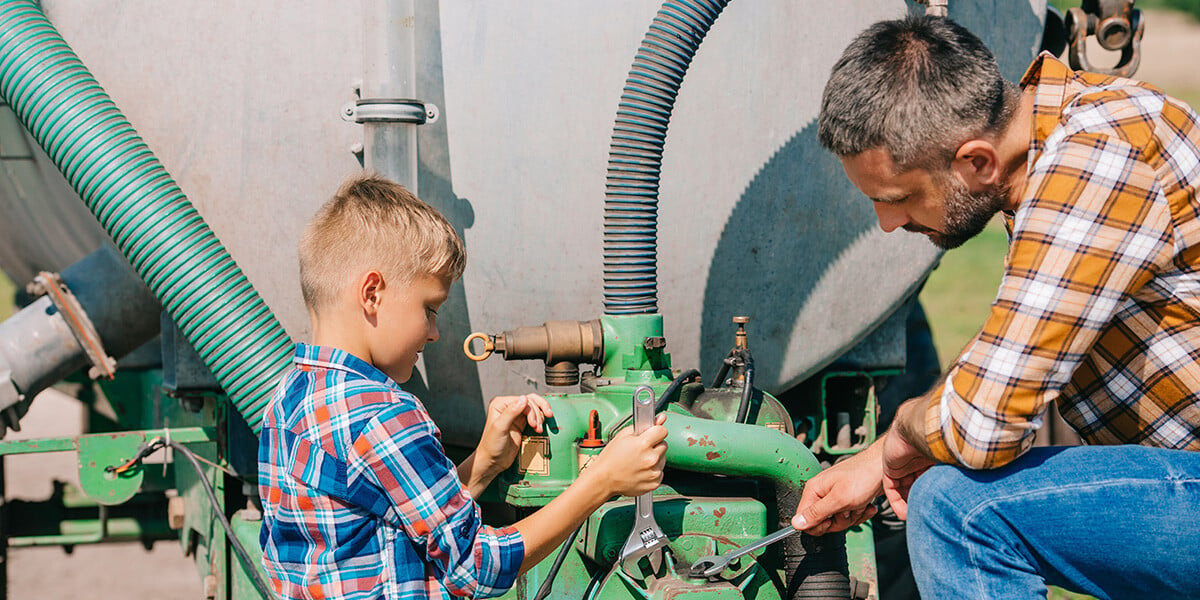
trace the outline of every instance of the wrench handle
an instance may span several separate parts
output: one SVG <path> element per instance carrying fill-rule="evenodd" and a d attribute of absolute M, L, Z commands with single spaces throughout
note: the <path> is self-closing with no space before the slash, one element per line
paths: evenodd
<path fill-rule="evenodd" d="M 799 532 L 800 531 L 790 526 L 786 526 L 777 531 L 749 544 L 729 553 L 728 558 L 733 559 L 745 555 L 781 540 Z"/>
<path fill-rule="evenodd" d="M 633 394 L 633 424 L 635 434 L 641 434 L 653 425 L 654 415 L 655 394 L 651 387 L 643 385 L 636 388 Z"/>
<path fill-rule="evenodd" d="M 655 394 L 651 387 L 642 385 L 636 388 L 633 393 L 633 424 L 635 434 L 640 434 L 653 425 L 654 415 Z M 635 501 L 638 519 L 653 518 L 653 502 L 651 492 L 636 497 Z"/>

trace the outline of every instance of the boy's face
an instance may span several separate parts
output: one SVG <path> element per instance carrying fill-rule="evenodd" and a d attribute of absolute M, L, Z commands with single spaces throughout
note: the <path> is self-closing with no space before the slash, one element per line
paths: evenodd
<path fill-rule="evenodd" d="M 412 371 L 425 344 L 436 341 L 439 336 L 436 324 L 437 311 L 448 297 L 449 282 L 440 277 L 425 275 L 417 277 L 407 285 L 387 286 L 379 291 L 380 296 L 371 352 L 373 364 L 398 383 L 404 383 L 410 379 Z"/>

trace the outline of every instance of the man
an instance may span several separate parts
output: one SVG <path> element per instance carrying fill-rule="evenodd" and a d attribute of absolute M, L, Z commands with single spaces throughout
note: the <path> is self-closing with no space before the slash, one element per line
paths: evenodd
<path fill-rule="evenodd" d="M 1200 182 L 1200 130 L 1192 109 L 1145 84 L 1072 71 L 1047 54 L 1035 60 L 1018 87 L 1001 79 L 992 56 L 974 35 L 946 18 L 912 17 L 875 24 L 852 42 L 836 65 L 825 90 L 819 125 L 820 141 L 840 157 L 850 181 L 873 201 L 882 229 L 921 232 L 942 248 L 952 249 L 980 232 L 995 214 L 1002 211 L 1011 235 L 1004 276 L 988 320 L 943 379 L 930 393 L 902 404 L 889 431 L 869 448 L 817 476 L 806 485 L 793 525 L 815 535 L 844 529 L 868 519 L 881 492 L 908 523 L 909 548 L 918 585 L 924 598 L 1026 598 L 1046 595 L 1046 583 L 1104 598 L 1200 598 L 1200 433 L 1200 207 L 1194 189 Z M 1070 448 L 1031 448 L 1051 402 L 1090 446 Z"/>

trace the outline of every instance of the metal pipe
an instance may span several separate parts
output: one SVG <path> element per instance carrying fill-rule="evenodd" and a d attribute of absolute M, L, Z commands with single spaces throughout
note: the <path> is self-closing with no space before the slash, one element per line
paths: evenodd
<path fill-rule="evenodd" d="M 374 106 L 392 106 L 398 100 L 417 104 L 416 75 L 416 41 L 415 0 L 372 0 L 364 4 L 364 75 L 361 92 L 360 111 L 364 103 L 381 103 Z M 419 198 L 417 128 L 424 120 L 398 117 L 363 120 L 364 150 L 364 168 L 398 182 Z"/>
<path fill-rule="evenodd" d="M 15 430 L 19 428 L 17 421 L 33 398 L 41 391 L 92 362 L 77 329 L 70 326 L 69 319 L 84 319 L 95 333 L 102 358 L 123 356 L 152 339 L 159 331 L 160 306 L 156 298 L 123 258 L 111 247 L 104 246 L 62 271 L 61 282 L 79 307 L 79 315 L 56 304 L 48 293 L 0 324 L 0 410 L 6 414 L 0 423 Z"/>

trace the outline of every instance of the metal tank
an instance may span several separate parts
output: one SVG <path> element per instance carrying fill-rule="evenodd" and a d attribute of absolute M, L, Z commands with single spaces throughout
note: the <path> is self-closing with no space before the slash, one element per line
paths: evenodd
<path fill-rule="evenodd" d="M 428 397 L 451 443 L 467 443 L 478 433 L 480 406 L 495 393 L 544 389 L 538 365 L 468 362 L 457 346 L 470 331 L 601 314 L 602 224 L 606 157 L 624 76 L 659 3 L 645 0 L 590 3 L 417 0 L 413 18 L 389 15 L 389 3 L 224 3 L 86 2 L 47 0 L 41 4 L 50 19 L 152 148 L 295 340 L 310 332 L 298 287 L 295 245 L 304 223 L 345 177 L 359 170 L 365 125 L 343 119 L 343 111 L 387 65 L 389 35 L 412 32 L 413 98 L 436 108 L 438 119 L 416 127 L 417 192 L 461 227 L 470 255 L 467 272 L 442 318 L 442 341 L 427 350 L 422 368 Z M 785 391 L 846 351 L 879 325 L 912 293 L 938 255 L 921 236 L 879 232 L 871 209 L 816 140 L 814 123 L 826 73 L 848 40 L 872 21 L 924 8 L 900 2 L 754 2 L 731 2 L 711 28 L 683 81 L 665 144 L 659 200 L 658 303 L 676 365 L 716 368 L 725 354 L 734 314 L 747 315 L 759 360 L 759 384 L 770 391 Z M 0 177 L 0 209 L 4 213 L 0 265 L 19 284 L 41 269 L 59 270 L 97 247 L 106 235 L 34 144 L 7 113 L 2 119 L 4 177 Z M 1017 78 L 1040 44 L 1044 3 L 1032 2 L 953 3 L 950 15 L 980 34 L 996 52 L 1005 75 Z M 880 361 L 902 364 L 892 351 Z"/>

